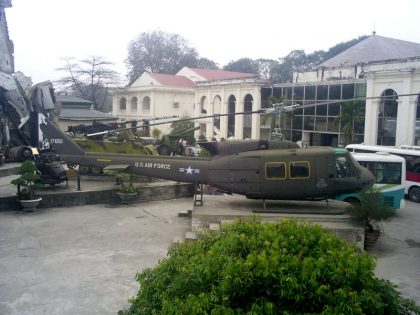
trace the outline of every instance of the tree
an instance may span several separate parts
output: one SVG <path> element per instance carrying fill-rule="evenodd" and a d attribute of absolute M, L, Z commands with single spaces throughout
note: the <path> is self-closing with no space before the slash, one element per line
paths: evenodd
<path fill-rule="evenodd" d="M 198 68 L 205 69 L 211 69 L 215 70 L 219 69 L 218 65 L 213 61 L 209 59 L 205 58 L 199 58 L 198 63 Z"/>
<path fill-rule="evenodd" d="M 223 67 L 224 70 L 229 71 L 234 71 L 238 72 L 249 73 L 258 74 L 259 72 L 259 66 L 258 62 L 249 58 L 242 58 L 235 61 L 232 61 Z"/>
<path fill-rule="evenodd" d="M 218 67 L 212 60 L 204 58 L 199 58 L 196 49 L 190 46 L 186 39 L 177 34 L 166 33 L 161 31 L 154 31 L 150 33 L 143 32 L 134 40 L 130 42 L 128 49 L 128 56 L 126 60 L 126 64 L 128 69 L 128 77 L 130 84 L 140 75 L 145 71 L 156 73 L 174 74 L 184 67 L 193 67 L 208 68 L 213 69 Z"/>
<path fill-rule="evenodd" d="M 341 128 L 343 132 L 344 142 L 344 146 L 350 143 L 354 143 L 354 125 L 364 122 L 364 114 L 363 110 L 364 102 L 360 101 L 349 101 L 341 104 L 341 111 L 340 115 L 336 117 L 335 121 L 336 123 L 341 122 Z"/>
<path fill-rule="evenodd" d="M 194 144 L 195 142 L 194 131 L 195 125 L 194 121 L 190 120 L 183 120 L 189 118 L 186 114 L 179 119 L 184 121 L 176 121 L 171 124 L 171 128 L 172 128 L 171 134 L 174 135 L 179 134 L 179 137 L 184 139 L 186 140 L 188 144 Z"/>
<path fill-rule="evenodd" d="M 156 267 L 137 274 L 137 279 L 140 283 L 140 289 L 128 310 L 120 311 L 118 315 L 151 314 L 400 314 L 420 314 L 420 309 L 411 301 L 402 298 L 391 283 L 374 277 L 375 259 L 364 252 L 358 253 L 357 249 L 335 235 L 324 231 L 322 227 L 299 223 L 289 220 L 283 220 L 277 223 L 263 223 L 256 220 L 235 221 L 232 225 L 224 225 L 219 233 L 207 233 L 201 241 L 178 244 L 169 249 L 168 258 L 160 261 Z"/>
<path fill-rule="evenodd" d="M 293 71 L 306 70 L 314 68 L 323 62 L 333 57 L 368 37 L 366 36 L 362 36 L 346 42 L 343 42 L 332 47 L 327 51 L 319 50 L 307 55 L 303 50 L 293 50 L 286 56 L 273 63 L 270 74 L 270 79 L 272 83 L 280 83 L 291 82 L 293 78 Z"/>
<path fill-rule="evenodd" d="M 248 58 L 242 58 L 235 61 L 232 61 L 228 64 L 223 67 L 224 70 L 256 74 L 261 78 L 266 80 L 270 80 L 270 73 L 272 65 L 277 62 L 270 59 L 264 59 L 262 58 L 255 60 Z"/>
<path fill-rule="evenodd" d="M 103 109 L 109 96 L 109 88 L 119 84 L 119 76 L 117 72 L 111 69 L 112 63 L 98 56 L 90 56 L 89 58 L 77 60 L 71 57 L 64 58 L 65 65 L 57 70 L 66 72 L 66 76 L 60 78 L 57 82 L 61 90 L 71 95 L 74 95 L 90 101 L 93 103 L 95 109 Z"/>
<path fill-rule="evenodd" d="M 293 78 L 293 71 L 305 69 L 307 64 L 307 57 L 304 50 L 292 50 L 286 57 L 282 58 L 276 63 L 272 66 L 270 75 L 272 83 L 285 82 L 291 82 Z"/>
<path fill-rule="evenodd" d="M 347 49 L 353 46 L 368 37 L 367 35 L 362 35 L 364 36 L 359 36 L 359 37 L 348 41 L 337 44 L 332 47 L 326 52 L 324 52 L 323 61 L 327 60 L 337 55 Z"/>

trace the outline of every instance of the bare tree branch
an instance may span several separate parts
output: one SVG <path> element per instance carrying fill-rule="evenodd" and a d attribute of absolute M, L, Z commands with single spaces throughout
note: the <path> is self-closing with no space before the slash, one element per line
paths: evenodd
<path fill-rule="evenodd" d="M 117 72 L 111 69 L 113 63 L 103 59 L 102 57 L 96 56 L 90 56 L 87 58 L 75 61 L 75 59 L 70 57 L 64 58 L 65 64 L 64 66 L 57 69 L 58 71 L 62 71 L 68 74 L 55 82 L 60 86 L 61 90 L 71 95 L 78 96 L 91 101 L 96 109 L 102 108 L 109 94 L 109 87 L 116 86 L 121 83 Z"/>

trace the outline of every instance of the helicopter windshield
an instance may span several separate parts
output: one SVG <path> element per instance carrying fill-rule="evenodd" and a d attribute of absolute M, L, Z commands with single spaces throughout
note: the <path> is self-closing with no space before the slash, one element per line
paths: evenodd
<path fill-rule="evenodd" d="M 353 168 L 349 158 L 345 156 L 340 156 L 336 158 L 336 167 L 337 177 L 339 178 L 356 176 L 356 170 Z"/>

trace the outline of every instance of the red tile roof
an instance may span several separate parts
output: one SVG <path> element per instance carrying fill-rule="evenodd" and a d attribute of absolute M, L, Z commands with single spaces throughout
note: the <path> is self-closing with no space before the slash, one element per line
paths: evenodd
<path fill-rule="evenodd" d="M 195 86 L 194 82 L 187 78 L 187 77 L 175 75 L 166 74 L 154 73 L 149 73 L 149 75 L 153 77 L 156 80 L 163 85 L 167 86 L 185 88 L 192 88 Z"/>
<path fill-rule="evenodd" d="M 188 68 L 191 70 L 195 72 L 209 81 L 215 80 L 232 79 L 239 78 L 254 77 L 257 75 L 255 74 L 238 72 L 219 70 L 202 69 L 198 68 Z"/>

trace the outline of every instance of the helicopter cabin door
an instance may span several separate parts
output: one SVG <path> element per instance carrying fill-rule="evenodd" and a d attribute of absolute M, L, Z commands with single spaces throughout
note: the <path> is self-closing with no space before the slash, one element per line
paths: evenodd
<path fill-rule="evenodd" d="M 316 193 L 315 185 L 316 171 L 313 157 L 296 157 L 292 155 L 267 159 L 264 164 L 264 180 L 262 181 L 261 188 L 266 199 L 305 199 L 313 197 Z"/>
<path fill-rule="evenodd" d="M 230 187 L 232 192 L 245 195 L 251 197 L 258 197 L 260 194 L 260 158 L 255 156 L 251 157 L 236 155 L 229 158 L 229 165 L 228 169 L 227 174 L 229 178 Z"/>

